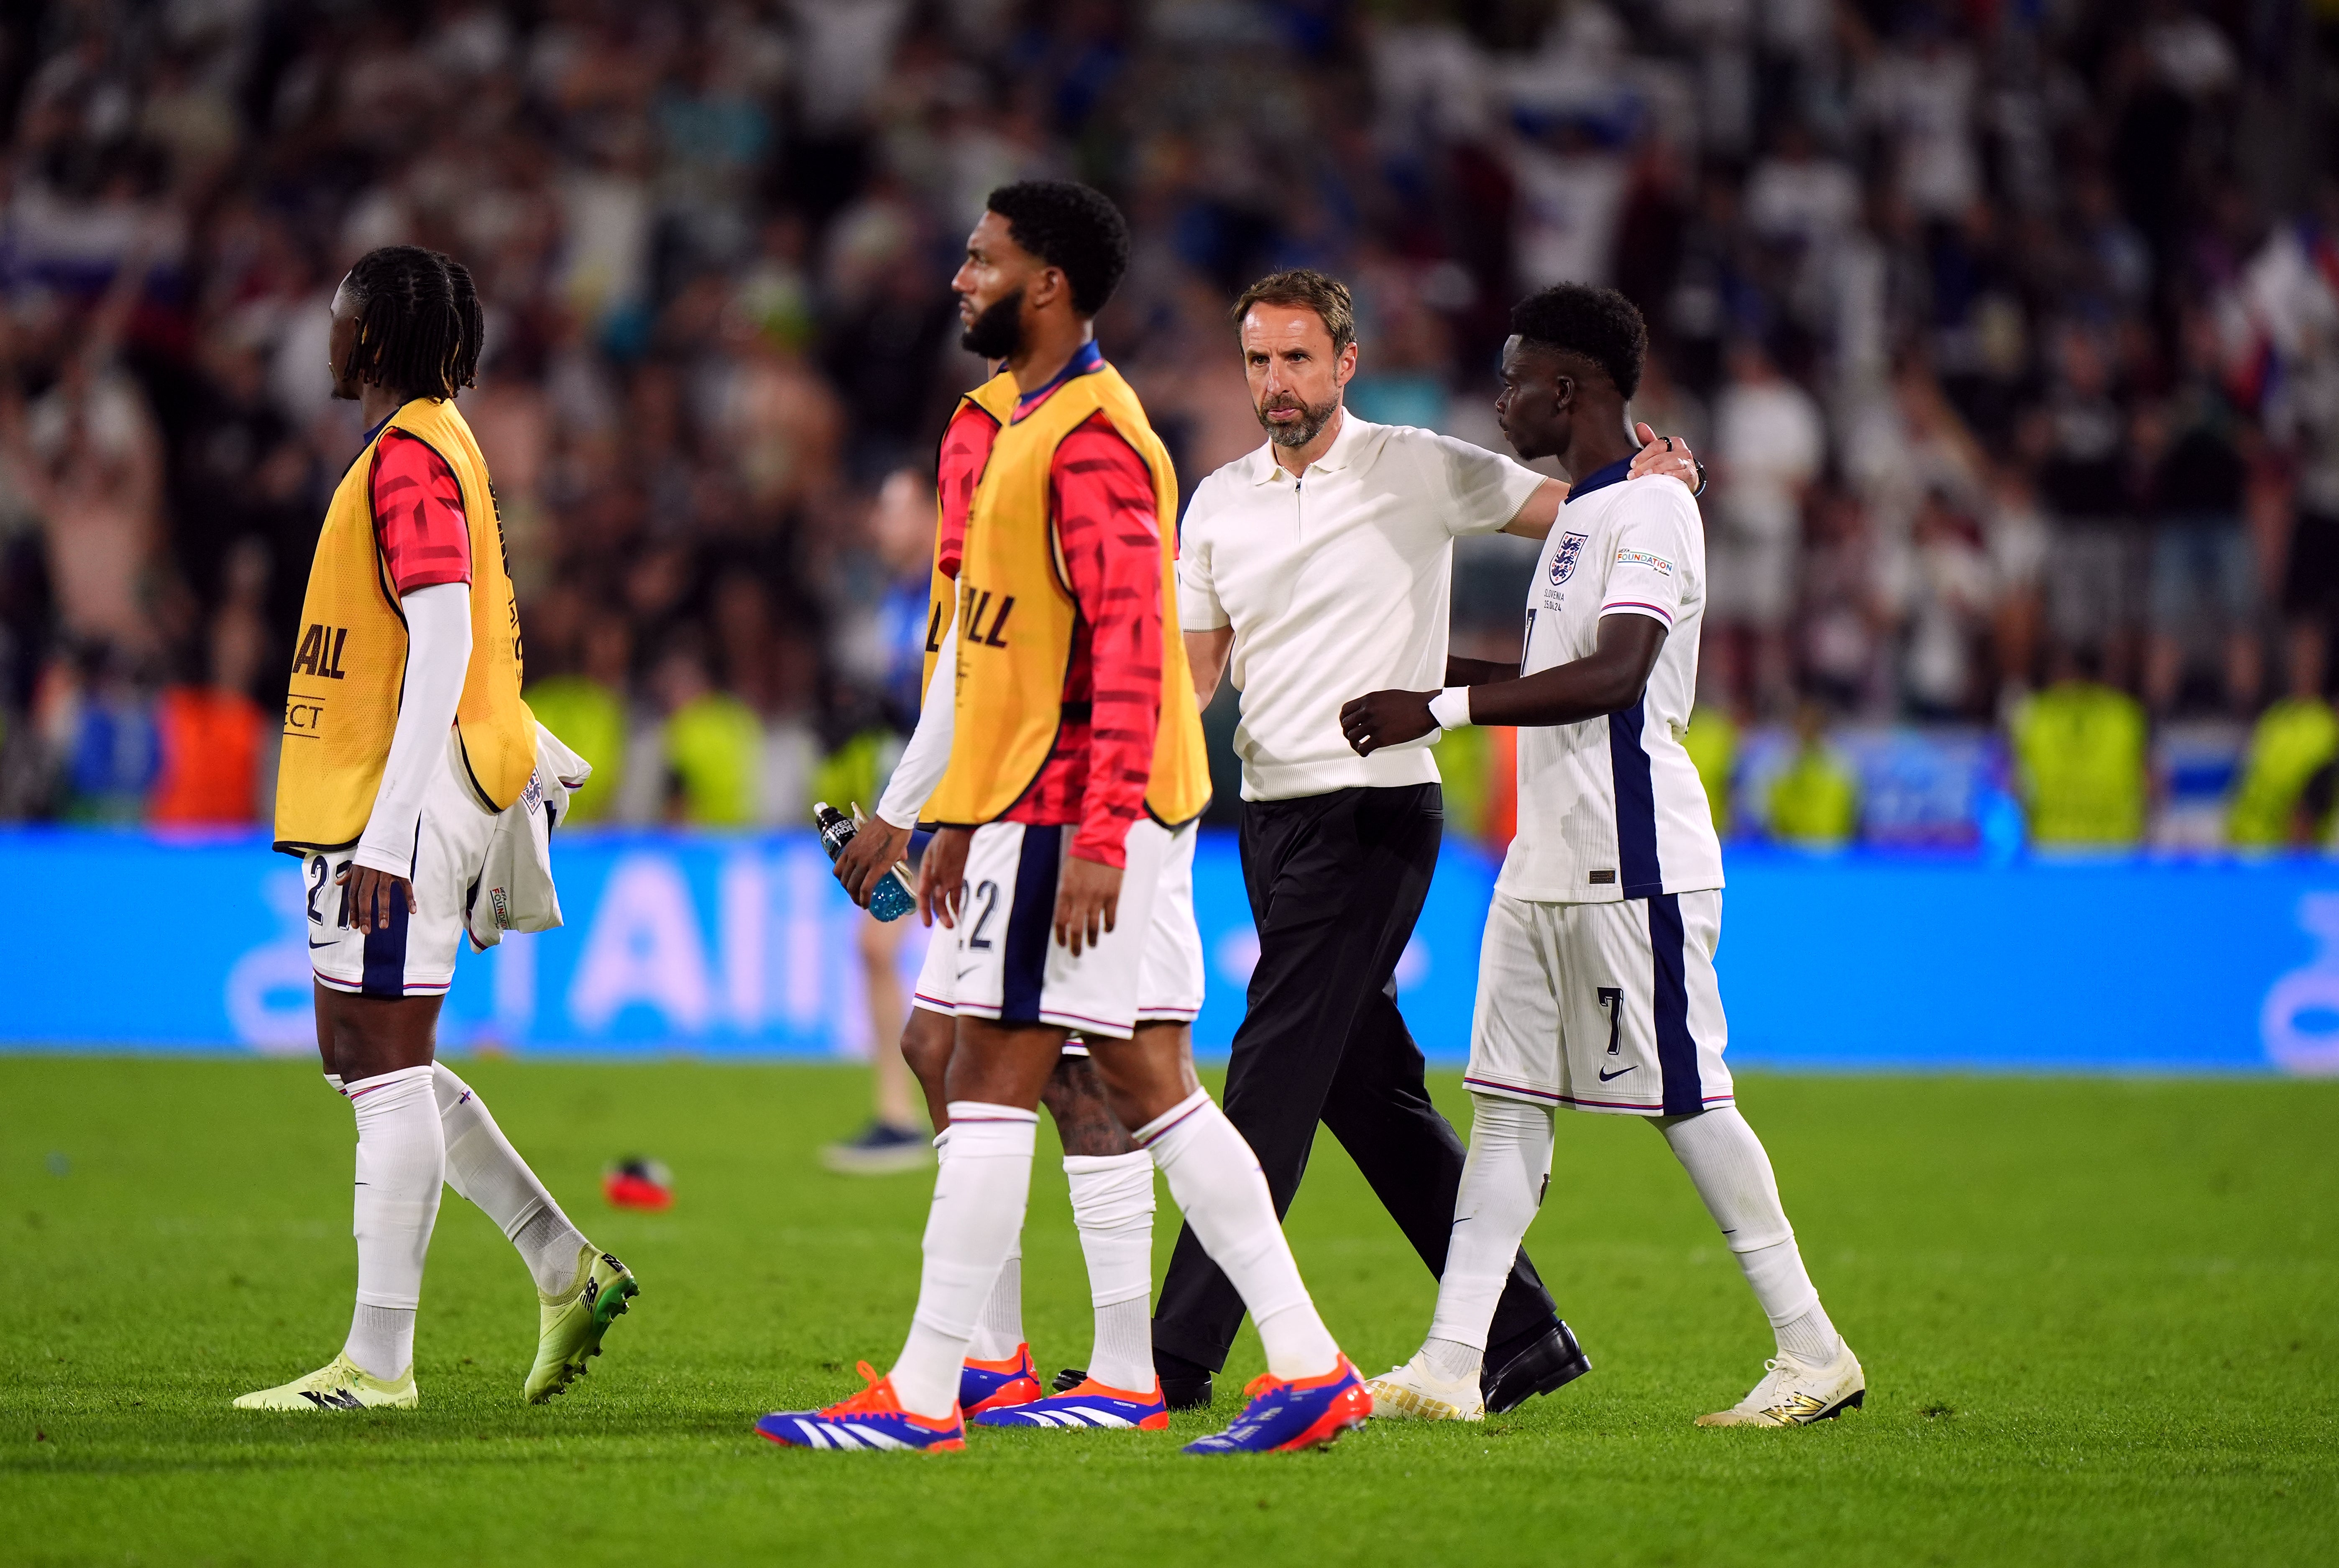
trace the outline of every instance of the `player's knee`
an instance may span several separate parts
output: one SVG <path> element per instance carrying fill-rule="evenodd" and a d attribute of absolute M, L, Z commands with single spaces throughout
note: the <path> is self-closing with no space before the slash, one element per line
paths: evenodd
<path fill-rule="evenodd" d="M 1043 1089 L 1041 1098 L 1058 1129 L 1066 1155 L 1108 1158 L 1130 1152 L 1135 1149 L 1096 1065 L 1091 1058 L 1067 1055 L 1060 1059 Z"/>
<path fill-rule="evenodd" d="M 941 1089 L 952 1053 L 955 1032 L 955 1020 L 923 1008 L 913 1009 L 901 1038 L 901 1050 L 904 1061 L 930 1096 Z"/>

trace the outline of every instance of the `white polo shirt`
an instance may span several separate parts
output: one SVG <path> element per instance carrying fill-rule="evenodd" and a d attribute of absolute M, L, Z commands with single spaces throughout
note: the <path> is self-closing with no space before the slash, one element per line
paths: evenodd
<path fill-rule="evenodd" d="M 1278 800 L 1359 786 L 1399 786 L 1440 782 L 1434 761 L 1424 746 L 1357 756 L 1341 732 L 1338 711 L 1346 701 L 1378 689 L 1435 690 L 1445 684 L 1453 538 L 1501 530 L 1545 479 L 1513 460 L 1426 429 L 1374 424 L 1346 412 L 1331 447 L 1298 478 L 1276 462 L 1269 444 L 1215 471 L 1196 488 L 1181 528 L 1179 605 L 1185 631 L 1234 628 L 1229 670 L 1241 701 L 1235 748 L 1243 764 L 1243 799 Z"/>

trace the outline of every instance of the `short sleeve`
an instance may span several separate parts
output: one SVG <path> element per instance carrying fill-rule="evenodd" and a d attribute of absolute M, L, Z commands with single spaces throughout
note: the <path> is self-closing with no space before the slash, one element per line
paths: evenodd
<path fill-rule="evenodd" d="M 446 460 L 426 442 L 395 429 L 385 433 L 378 444 L 370 484 L 376 534 L 390 577 L 400 597 L 426 587 L 472 582 L 469 531 L 458 479 Z"/>
<path fill-rule="evenodd" d="M 1694 506 L 1683 488 L 1673 479 L 1652 478 L 1627 482 L 1626 493 L 1619 500 L 1600 615 L 1635 614 L 1656 619 L 1670 628 L 1677 618 L 1683 591 L 1683 577 L 1691 560 L 1686 526 L 1693 519 Z"/>
<path fill-rule="evenodd" d="M 1450 533 L 1457 537 L 1494 533 L 1507 526 L 1546 478 L 1512 459 L 1454 438 L 1425 432 L 1417 439 L 1428 441 L 1446 491 L 1442 519 Z"/>
<path fill-rule="evenodd" d="M 1211 490 L 1207 480 L 1189 504 L 1181 532 L 1181 547 L 1178 567 L 1179 621 L 1181 631 L 1202 632 L 1228 627 L 1231 621 L 1219 597 L 1212 570 L 1212 557 L 1207 524 Z"/>

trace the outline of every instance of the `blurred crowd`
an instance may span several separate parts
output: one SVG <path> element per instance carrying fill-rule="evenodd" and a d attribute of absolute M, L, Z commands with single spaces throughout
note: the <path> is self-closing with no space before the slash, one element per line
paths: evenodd
<path fill-rule="evenodd" d="M 1960 725 L 2000 735 L 2017 798 L 2075 755 L 2194 723 L 2232 730 L 2235 797 L 2268 788 L 2285 836 L 2338 748 L 2324 656 L 2339 606 L 2339 191 L 2326 178 L 2334 7 L 2309 0 L 785 0 L 367 4 L 350 0 L 27 0 L 0 25 L 0 818 L 238 823 L 264 815 L 284 672 L 315 528 L 360 436 L 353 406 L 328 400 L 327 305 L 343 268 L 376 244 L 417 241 L 469 263 L 489 311 L 481 382 L 460 401 L 492 463 L 538 713 L 600 766 L 586 814 L 632 822 L 798 823 L 814 794 L 871 804 L 916 702 L 933 444 L 958 390 L 976 381 L 944 284 L 987 190 L 1019 176 L 1086 178 L 1120 201 L 1138 237 L 1132 274 L 1098 326 L 1192 483 L 1258 442 L 1224 311 L 1244 282 L 1272 267 L 1318 265 L 1355 285 L 1364 348 L 1353 409 L 1495 445 L 1490 370 L 1515 297 L 1561 279 L 1614 282 L 1644 310 L 1654 350 L 1635 415 L 1689 439 L 1712 465 L 1704 707 L 1726 788 L 1738 734 L 1794 729 L 1820 756 L 1834 726 Z M 1464 551 L 1455 594 L 1459 646 L 1496 658 L 1515 649 L 1521 557 L 1499 539 Z M 1500 837 L 1499 765 L 1456 754 L 1457 816 Z"/>

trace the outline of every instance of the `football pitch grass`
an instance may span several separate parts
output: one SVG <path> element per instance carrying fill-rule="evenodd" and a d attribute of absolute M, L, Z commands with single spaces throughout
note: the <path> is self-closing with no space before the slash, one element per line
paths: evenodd
<path fill-rule="evenodd" d="M 429 1266 L 418 1349 L 419 1411 L 282 1415 L 231 1411 L 232 1395 L 310 1370 L 338 1349 L 350 1312 L 350 1114 L 296 1062 L 0 1058 L 0 1246 L 9 1307 L 0 1341 L 0 1562 L 207 1563 L 1128 1562 L 2064 1563 L 2330 1561 L 2338 1527 L 2339 1084 L 1749 1075 L 1741 1101 L 1770 1145 L 1814 1277 L 1868 1368 L 1866 1409 L 1799 1431 L 1700 1431 L 1690 1418 L 1736 1400 L 1759 1375 L 1770 1336 L 1686 1180 L 1653 1132 L 1627 1119 L 1563 1116 L 1549 1198 L 1528 1242 L 1596 1365 L 1591 1377 L 1482 1425 L 1374 1424 L 1326 1454 L 1202 1461 L 1177 1446 L 1229 1419 L 1260 1357 L 1247 1327 L 1211 1410 L 1176 1417 L 1170 1434 L 982 1431 L 955 1456 L 779 1451 L 749 1430 L 760 1411 L 833 1401 L 897 1349 L 913 1299 L 929 1178 L 847 1178 L 819 1169 L 817 1146 L 859 1126 L 866 1079 L 834 1067 L 464 1063 L 461 1068 L 585 1228 L 637 1270 L 644 1293 L 586 1379 L 548 1406 L 520 1403 L 536 1321 L 527 1274 L 485 1217 L 448 1193 Z M 1435 1287 L 1328 1137 L 1289 1220 L 1300 1264 L 1334 1332 L 1367 1375 L 1408 1356 L 1426 1326 Z M 1027 1321 L 1044 1375 L 1088 1352 L 1086 1287 L 1052 1136 L 1043 1132 L 1025 1242 Z M 677 1201 L 665 1215 L 613 1213 L 597 1195 L 604 1164 L 636 1151 L 671 1164 Z M 1456 1078 L 1435 1086 L 1457 1122 L 1467 1111 Z M 1156 1257 L 1176 1230 L 1164 1191 Z"/>

